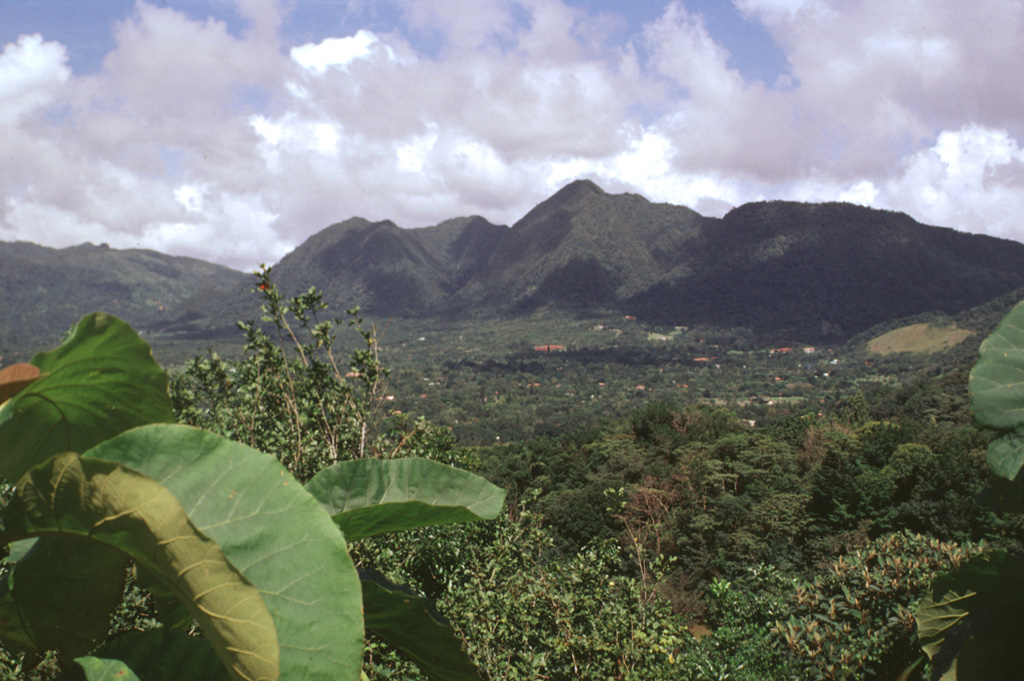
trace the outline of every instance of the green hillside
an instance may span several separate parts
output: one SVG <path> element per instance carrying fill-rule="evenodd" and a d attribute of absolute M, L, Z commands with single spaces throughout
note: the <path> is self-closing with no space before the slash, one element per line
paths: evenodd
<path fill-rule="evenodd" d="M 87 312 L 102 310 L 129 320 L 144 331 L 165 323 L 179 314 L 177 308 L 187 300 L 208 301 L 231 290 L 247 278 L 243 273 L 193 258 L 174 257 L 153 251 L 136 249 L 120 250 L 88 244 L 62 249 L 54 249 L 23 242 L 0 242 L 0 297 L 3 313 L 0 322 L 0 349 L 25 346 L 35 342 L 52 342 Z"/>
<path fill-rule="evenodd" d="M 1024 243 L 919 224 L 903 214 L 838 203 L 814 204 L 775 201 L 742 205 L 720 219 L 704 217 L 685 207 L 654 203 L 633 194 L 609 194 L 590 181 L 577 181 L 565 186 L 510 227 L 495 225 L 478 216 L 455 218 L 430 227 L 406 230 L 391 222 L 350 218 L 314 234 L 274 266 L 274 278 L 286 296 L 299 295 L 315 285 L 336 311 L 357 305 L 373 319 L 492 320 L 554 315 L 582 320 L 628 315 L 652 325 L 739 328 L 773 343 L 842 343 L 876 326 L 930 312 L 953 316 L 1024 286 Z M 80 314 L 98 308 L 121 315 L 144 330 L 194 339 L 229 337 L 236 322 L 260 317 L 245 275 L 197 261 L 144 251 L 120 251 L 87 245 L 59 251 L 26 244 L 3 244 L 0 250 L 0 289 L 10 313 L 0 324 L 0 341 L 10 345 L 61 332 Z"/>
<path fill-rule="evenodd" d="M 955 324 L 948 326 L 935 326 L 928 324 L 923 323 L 911 325 L 897 329 L 871 340 L 868 344 L 868 351 L 882 355 L 888 355 L 902 352 L 931 354 L 945 350 L 960 343 L 972 335 L 971 331 L 959 328 Z"/>

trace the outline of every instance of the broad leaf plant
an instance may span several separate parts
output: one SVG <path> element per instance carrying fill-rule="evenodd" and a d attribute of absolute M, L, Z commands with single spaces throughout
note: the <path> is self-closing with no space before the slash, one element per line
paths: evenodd
<path fill-rule="evenodd" d="M 380 578 L 357 572 L 346 543 L 376 534 L 436 524 L 495 518 L 503 505 L 504 491 L 473 474 L 423 459 L 341 461 L 325 468 L 304 487 L 272 456 L 194 427 L 175 424 L 164 372 L 154 360 L 149 347 L 124 321 L 96 312 L 83 318 L 60 347 L 0 372 L 0 473 L 14 488 L 0 515 L 0 541 L 10 547 L 0 579 L 0 642 L 29 668 L 48 651 L 56 651 L 69 678 L 271 681 L 275 679 L 360 679 L 364 637 L 370 633 L 392 644 L 432 679 L 480 679 L 460 640 L 427 603 Z M 158 601 L 161 627 L 109 637 L 111 618 L 121 602 L 128 575 Z"/>
<path fill-rule="evenodd" d="M 916 616 L 919 638 L 931 661 L 931 681 L 1009 681 L 1021 678 L 1024 661 L 1024 558 L 999 551 L 989 551 L 966 562 L 953 572 L 941 575 L 932 583 L 930 591 L 919 605 Z M 969 395 L 972 412 L 978 425 L 994 432 L 986 457 L 989 468 L 996 478 L 988 496 L 995 506 L 1019 511 L 1024 505 L 1024 477 L 1020 473 L 1024 460 L 1024 302 L 1020 302 L 981 345 L 979 358 L 972 370 L 969 381 Z"/>

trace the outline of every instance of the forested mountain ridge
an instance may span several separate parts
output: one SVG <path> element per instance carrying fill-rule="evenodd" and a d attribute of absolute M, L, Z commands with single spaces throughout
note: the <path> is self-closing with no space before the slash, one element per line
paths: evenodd
<path fill-rule="evenodd" d="M 510 227 L 495 225 L 478 216 L 455 218 L 430 227 L 404 229 L 390 221 L 373 222 L 356 217 L 332 225 L 310 237 L 273 267 L 275 280 L 289 297 L 317 286 L 335 314 L 356 304 L 371 318 L 503 319 L 540 313 L 590 318 L 608 314 L 633 316 L 658 325 L 744 327 L 767 340 L 839 343 L 876 325 L 932 311 L 953 315 L 1024 286 L 1024 243 L 923 225 L 904 214 L 839 203 L 810 204 L 774 201 L 742 205 L 721 218 L 708 218 L 682 206 L 654 203 L 634 194 L 609 194 L 590 181 L 580 180 L 565 186 Z M 150 282 L 138 262 L 144 253 L 83 246 L 61 251 L 68 257 L 88 254 L 103 266 L 60 265 L 53 269 L 34 269 L 30 245 L 0 244 L 0 291 L 21 313 L 0 322 L 0 339 L 17 337 L 39 321 L 31 306 L 58 300 L 67 314 L 47 321 L 66 329 L 77 314 L 94 309 L 110 310 L 141 328 L 188 335 L 230 333 L 236 320 L 257 318 L 260 313 L 245 275 L 222 268 L 181 276 L 184 261 L 150 253 L 145 259 L 154 274 Z M 171 262 L 180 274 L 160 279 Z M 201 293 L 210 284 L 220 294 Z"/>
<path fill-rule="evenodd" d="M 304 290 L 310 286 L 321 288 L 328 295 L 374 310 L 385 310 L 389 315 L 418 316 L 445 306 L 448 298 L 485 265 L 497 242 L 508 230 L 477 216 L 446 221 L 436 226 L 418 229 L 402 229 L 389 220 L 373 223 L 357 218 L 334 225 L 315 235 L 284 258 L 275 268 L 279 281 L 290 289 Z"/>
<path fill-rule="evenodd" d="M 742 205 L 719 220 L 705 222 L 699 247 L 693 254 L 696 265 L 691 273 L 667 277 L 629 301 L 638 314 L 653 321 L 679 323 L 682 318 L 725 326 L 744 326 L 772 335 L 818 339 L 846 339 L 879 323 L 928 311 L 954 314 L 1022 286 L 1024 246 L 1017 242 L 922 225 L 904 214 L 839 203 L 811 204 L 774 201 Z"/>
<path fill-rule="evenodd" d="M 358 303 L 370 316 L 471 318 L 512 317 L 547 310 L 581 317 L 609 313 L 631 315 L 659 324 L 746 327 L 765 337 L 838 342 L 886 321 L 932 311 L 954 314 L 1024 286 L 1024 243 L 923 225 L 904 214 L 839 203 L 811 204 L 776 201 L 746 204 L 719 219 L 704 217 L 685 207 L 654 203 L 634 194 L 608 194 L 591 181 L 572 182 L 536 207 L 510 228 L 496 226 L 479 217 L 458 219 L 429 228 L 403 230 L 389 222 L 346 221 L 315 235 L 282 260 L 275 273 L 283 291 L 297 294 L 313 284 L 324 290 L 336 309 Z M 473 244 L 473 248 L 452 248 L 457 244 Z"/>
<path fill-rule="evenodd" d="M 313 235 L 274 266 L 274 279 L 288 295 L 297 295 L 314 286 L 323 293 L 333 313 L 337 314 L 355 305 L 378 317 L 424 317 L 448 308 L 448 301 L 457 290 L 485 266 L 496 244 L 508 231 L 507 227 L 494 225 L 480 216 L 449 219 L 435 226 L 404 230 L 388 220 L 373 222 L 357 217 L 336 223 Z M 175 322 L 165 326 L 164 330 L 192 333 L 218 329 L 232 331 L 235 321 L 259 317 L 259 301 L 249 294 L 253 282 L 246 280 L 215 300 L 190 300 L 180 308 Z"/>
<path fill-rule="evenodd" d="M 126 318 L 144 329 L 160 325 L 178 316 L 177 307 L 189 297 L 212 297 L 212 291 L 227 290 L 248 279 L 243 273 L 194 258 L 169 256 L 152 250 L 136 249 L 120 250 L 89 243 L 62 249 L 55 249 L 24 242 L 0 242 L 0 299 L 3 313 L 0 319 L 0 344 L 15 344 L 44 338 L 49 342 L 71 327 L 85 313 L 99 309 Z"/>
<path fill-rule="evenodd" d="M 571 183 L 528 213 L 497 244 L 485 268 L 456 295 L 456 307 L 476 311 L 496 308 L 508 312 L 530 311 L 549 305 L 577 311 L 621 310 L 623 301 L 643 291 L 688 258 L 687 253 L 707 219 L 685 207 L 651 203 L 636 194 L 609 195 L 588 180 Z"/>

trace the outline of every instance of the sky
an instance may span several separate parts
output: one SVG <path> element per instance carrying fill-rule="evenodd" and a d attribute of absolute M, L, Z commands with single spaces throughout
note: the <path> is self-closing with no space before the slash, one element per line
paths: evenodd
<path fill-rule="evenodd" d="M 687 0 L 226 0 L 0 0 L 0 239 L 63 247 L 87 242 L 197 257 L 245 270 L 274 262 L 325 226 L 356 216 L 417 228 L 472 214 L 508 226 L 571 180 L 587 177 L 612 193 L 630 192 L 718 217 L 742 203 L 759 200 L 844 201 L 908 213 L 919 222 L 1024 241 L 1024 3 L 1015 0 Z"/>

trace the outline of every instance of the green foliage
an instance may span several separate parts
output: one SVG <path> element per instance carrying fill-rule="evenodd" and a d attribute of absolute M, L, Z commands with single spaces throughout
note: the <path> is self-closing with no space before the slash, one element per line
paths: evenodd
<path fill-rule="evenodd" d="M 101 309 L 129 321 L 137 328 L 150 329 L 183 317 L 181 306 L 196 293 L 206 290 L 229 290 L 244 283 L 245 275 L 227 267 L 188 257 L 176 257 L 141 249 L 119 249 L 87 243 L 68 248 L 55 249 L 24 242 L 0 242 L 0 259 L 4 264 L 0 274 L 0 290 L 4 291 L 4 315 L 0 330 L 0 353 L 25 351 L 27 359 L 41 342 L 49 343 L 70 328 L 81 318 L 83 310 Z"/>
<path fill-rule="evenodd" d="M 680 670 L 675 664 L 678 651 L 691 640 L 681 617 L 673 616 L 665 600 L 646 597 L 639 580 L 620 571 L 620 562 L 624 557 L 612 541 L 596 541 L 568 559 L 544 560 L 552 540 L 529 515 L 522 523 L 501 522 L 494 540 L 464 553 L 449 592 L 439 600 L 439 606 L 470 643 L 470 650 L 495 679 L 676 679 Z"/>
<path fill-rule="evenodd" d="M 116 550 L 157 576 L 190 611 L 234 679 L 274 678 L 278 674 L 277 644 L 272 616 L 254 588 L 226 557 L 219 546 L 198 530 L 174 495 L 156 481 L 109 460 L 85 459 L 74 453 L 56 455 L 28 472 L 17 484 L 15 496 L 3 512 L 3 543 L 30 538 L 46 537 L 49 542 L 66 537 L 73 538 L 72 549 L 87 540 Z M 105 598 L 94 600 L 95 593 L 77 591 L 80 571 L 89 580 L 100 567 L 96 564 L 65 563 L 63 574 L 41 582 L 38 575 L 30 573 L 32 550 L 13 568 L 13 586 L 5 603 L 4 620 L 16 625 L 5 633 L 4 640 L 35 654 L 52 647 L 74 657 L 89 652 L 107 627 L 91 632 L 78 627 L 68 601 L 85 612 L 97 612 L 108 620 L 111 613 L 103 610 Z M 122 562 L 107 561 L 107 580 L 118 585 L 125 570 Z"/>
<path fill-rule="evenodd" d="M 922 640 L 935 668 L 931 679 L 968 681 L 1017 678 L 1024 659 L 1018 644 L 1024 625 L 1019 609 L 1024 603 L 1024 560 L 998 551 L 977 558 L 936 579 L 916 614 Z M 979 424 L 994 430 L 996 434 L 988 446 L 987 460 L 992 473 L 1016 484 L 1024 458 L 1024 417 L 1024 393 L 1021 389 L 1021 378 L 1024 374 L 1024 303 L 1018 303 L 981 346 L 980 356 L 970 375 L 970 396 L 972 411 Z M 1012 503 L 1019 506 L 1022 496 L 1019 484 L 1003 485 Z"/>
<path fill-rule="evenodd" d="M 0 407 L 0 474 L 10 482 L 16 481 L 33 466 L 60 452 L 69 451 L 81 452 L 122 431 L 137 425 L 175 420 L 167 394 L 167 376 L 153 360 L 149 347 L 124 322 L 105 314 L 93 314 L 82 319 L 66 343 L 51 352 L 37 354 L 31 361 L 41 375 Z"/>
<path fill-rule="evenodd" d="M 424 459 L 403 459 L 399 460 L 357 460 L 341 462 L 321 471 L 306 485 L 306 489 L 321 505 L 350 541 L 385 532 L 393 532 L 431 525 L 473 521 L 495 517 L 502 510 L 505 494 L 493 485 L 476 475 Z"/>
<path fill-rule="evenodd" d="M 971 372 L 970 387 L 972 412 L 980 425 L 996 430 L 997 436 L 989 446 L 988 461 L 994 473 L 1012 481 L 1024 463 L 1024 394 L 1024 304 L 1018 304 L 982 344 L 979 359 Z"/>
<path fill-rule="evenodd" d="M 351 309 L 347 320 L 329 319 L 317 290 L 286 300 L 263 269 L 256 279 L 265 319 L 242 325 L 247 351 L 236 361 L 209 352 L 172 377 L 173 406 L 183 421 L 207 430 L 152 424 L 103 435 L 80 461 L 116 462 L 171 493 L 195 526 L 255 588 L 275 620 L 282 671 L 295 664 L 295 678 L 339 673 L 332 657 L 301 661 L 300 645 L 348 653 L 348 674 L 360 666 L 368 678 L 477 678 L 467 648 L 490 679 L 758 679 L 896 677 L 923 656 L 907 616 L 937 568 L 975 550 L 955 543 L 985 538 L 1011 550 L 1022 538 L 1020 518 L 986 512 L 974 501 L 985 480 L 984 435 L 966 421 L 965 371 L 916 382 L 863 382 L 871 370 L 832 353 L 799 357 L 731 349 L 745 337 L 711 336 L 708 329 L 667 330 L 657 349 L 639 327 L 599 337 L 593 328 L 552 321 L 538 342 L 567 341 L 556 333 L 571 327 L 582 345 L 563 353 L 534 353 L 530 342 L 511 342 L 490 325 L 463 339 L 464 326 L 447 334 L 443 360 L 412 326 L 391 345 L 409 348 L 422 367 L 405 365 L 390 387 L 376 330 Z M 96 540 L 50 538 L 12 543 L 6 591 L 31 594 L 57 630 L 65 607 L 74 607 L 82 655 L 74 665 L 47 652 L 54 666 L 149 678 L 177 654 L 220 667 L 209 640 L 186 634 L 195 619 L 155 571 L 136 560 L 125 586 L 124 553 L 93 550 Z M 32 380 L 0 374 L 0 395 L 18 392 L 0 415 L 52 374 Z M 457 450 L 452 430 L 432 425 L 421 413 L 439 414 L 455 426 L 462 443 L 487 442 L 491 446 Z M 86 589 L 55 589 L 69 563 Z M 509 504 L 502 514 L 502 493 L 466 471 L 482 474 L 508 489 Z M 680 354 L 714 356 L 714 362 L 695 365 Z M 501 520 L 464 526 L 454 523 L 500 515 Z M 768 406 L 764 398 L 815 399 Z M 112 637 L 98 648 L 114 611 Z M 270 527 L 291 540 L 275 545 Z M 336 619 L 362 607 L 362 619 Z M 354 339 L 346 359 L 336 349 Z M 642 391 L 631 371 L 644 371 Z"/>
<path fill-rule="evenodd" d="M 363 585 L 350 558 L 343 533 L 315 498 L 275 459 L 249 447 L 192 427 L 153 423 L 165 419 L 169 405 L 162 374 L 144 345 L 127 325 L 99 314 L 86 317 L 61 349 L 34 358 L 42 373 L 0 406 L 5 474 L 25 468 L 3 513 L 3 542 L 14 542 L 0 596 L 0 641 L 27 654 L 25 667 L 33 667 L 48 647 L 60 649 L 59 664 L 87 678 L 152 678 L 153 670 L 169 659 L 163 645 L 177 652 L 203 646 L 217 654 L 232 679 L 358 678 L 362 664 L 363 615 L 423 666 L 430 678 L 443 678 L 446 666 L 462 670 L 458 678 L 475 678 L 477 674 L 449 630 L 434 622 L 428 639 L 417 635 L 424 628 L 414 597 L 395 600 Z M 399 487 L 374 498 L 387 503 L 371 515 L 378 530 L 407 526 L 410 510 L 425 510 L 423 523 L 493 517 L 501 507 L 501 494 L 470 474 L 428 462 L 410 463 L 414 471 L 430 465 L 429 485 L 450 495 L 417 496 L 415 487 Z M 93 652 L 107 628 L 123 586 L 127 559 L 160 607 L 164 629 L 117 639 Z M 362 462 L 366 477 L 354 479 L 328 472 L 317 490 L 332 498 L 331 483 L 350 486 L 343 499 L 368 495 L 371 480 L 395 479 L 395 462 Z M 171 630 L 188 626 L 193 618 L 206 639 L 183 639 Z M 191 678 L 208 678 L 218 673 L 195 667 Z M 41 407 L 46 400 L 60 404 L 60 410 Z M 180 615 L 183 604 L 192 617 Z"/>
<path fill-rule="evenodd" d="M 895 678 L 921 658 L 920 646 L 915 639 L 914 608 L 924 589 L 940 570 L 963 561 L 979 549 L 900 532 L 878 539 L 866 547 L 835 558 L 825 571 L 796 584 L 788 605 L 789 617 L 778 621 L 773 629 L 799 661 L 803 671 L 801 678 L 815 679 L 876 678 Z"/>
<path fill-rule="evenodd" d="M 455 681 L 479 681 L 479 674 L 475 666 L 465 654 L 462 641 L 453 637 L 447 621 L 440 616 L 430 604 L 417 597 L 406 588 L 397 587 L 379 577 L 362 580 L 365 626 L 368 633 L 388 643 L 394 649 L 401 650 L 427 677 Z"/>
<path fill-rule="evenodd" d="M 256 291 L 262 299 L 262 324 L 252 321 L 238 324 L 245 336 L 244 357 L 232 363 L 211 352 L 188 363 L 184 370 L 172 376 L 170 391 L 179 422 L 194 425 L 276 455 L 294 476 L 305 482 L 319 470 L 336 461 L 362 457 L 435 456 L 451 448 L 450 433 L 423 420 L 391 412 L 386 394 L 389 371 L 381 364 L 376 328 L 365 326 L 357 308 L 348 309 L 349 322 L 336 318 L 321 320 L 327 305 L 316 288 L 286 300 L 272 281 L 272 268 L 264 267 L 256 273 Z M 336 355 L 337 337 L 348 326 L 357 333 L 361 343 L 346 360 Z M 277 339 L 265 330 L 269 324 Z"/>
<path fill-rule="evenodd" d="M 971 428 L 936 423 L 914 428 L 891 422 L 869 421 L 856 428 L 826 414 L 796 417 L 769 428 L 754 428 L 726 410 L 696 405 L 681 407 L 658 404 L 635 410 L 627 423 L 557 439 L 547 438 L 480 450 L 480 472 L 508 489 L 512 501 L 538 494 L 538 505 L 559 554 L 568 557 L 593 538 L 618 536 L 629 546 L 635 537 L 647 555 L 671 557 L 676 567 L 669 589 L 675 607 L 698 614 L 703 610 L 703 591 L 717 576 L 733 580 L 751 566 L 764 562 L 794 573 L 812 573 L 819 564 L 892 532 L 911 531 L 947 541 L 1016 540 L 1020 535 L 1020 517 L 1003 519 L 980 507 L 976 499 L 987 481 L 978 434 Z M 618 506 L 611 513 L 602 493 L 609 488 L 620 490 Z"/>
<path fill-rule="evenodd" d="M 70 668 L 65 675 L 72 681 L 82 678 L 94 681 L 175 681 L 181 679 L 201 678 L 205 681 L 227 681 L 228 676 L 209 645 L 202 639 L 171 628 L 158 628 L 145 631 L 131 631 L 114 638 L 90 655 L 77 658 L 75 667 Z"/>
<path fill-rule="evenodd" d="M 712 632 L 700 640 L 700 644 L 689 651 L 684 659 L 683 666 L 689 666 L 699 673 L 690 675 L 694 679 L 721 678 L 745 680 L 802 678 L 802 667 L 771 629 L 778 619 L 788 615 L 788 598 L 793 588 L 792 580 L 775 567 L 758 563 L 731 581 L 716 579 L 709 585 L 707 625 L 713 628 Z"/>
<path fill-rule="evenodd" d="M 358 673 L 361 657 L 362 626 L 357 615 L 361 605 L 359 577 L 346 551 L 346 541 L 313 497 L 295 482 L 274 458 L 240 444 L 191 427 L 176 425 L 138 428 L 100 445 L 85 456 L 116 462 L 160 481 L 189 511 L 189 516 L 203 534 L 219 545 L 229 559 L 258 590 L 273 614 L 282 665 L 282 676 L 314 677 L 334 672 L 347 679 Z M 310 631 L 308 624 L 311 617 L 321 624 Z"/>
<path fill-rule="evenodd" d="M 1020 643 L 1024 630 L 1024 619 L 1019 615 L 1024 604 L 1024 559 L 996 551 L 975 557 L 936 579 L 932 584 L 930 592 L 921 602 L 917 615 L 920 639 L 925 651 L 931 658 L 937 674 L 952 666 L 950 672 L 942 679 L 990 679 L 994 681 L 1008 681 L 1019 678 L 1024 658 Z"/>

